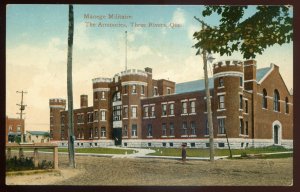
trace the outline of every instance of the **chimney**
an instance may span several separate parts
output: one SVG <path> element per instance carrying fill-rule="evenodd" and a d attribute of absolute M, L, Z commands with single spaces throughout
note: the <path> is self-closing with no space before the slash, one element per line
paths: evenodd
<path fill-rule="evenodd" d="M 153 74 L 152 73 L 152 68 L 146 67 L 145 70 L 145 72 Z"/>
<path fill-rule="evenodd" d="M 88 107 L 88 95 L 81 95 L 80 98 L 81 96 L 80 104 L 81 108 L 85 108 Z"/>

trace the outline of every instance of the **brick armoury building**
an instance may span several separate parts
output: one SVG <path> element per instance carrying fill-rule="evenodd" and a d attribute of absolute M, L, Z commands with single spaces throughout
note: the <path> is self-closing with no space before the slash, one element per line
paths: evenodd
<path fill-rule="evenodd" d="M 144 71 L 132 69 L 117 74 L 112 78 L 99 78 L 93 79 L 93 105 L 88 107 L 88 95 L 81 95 L 81 108 L 74 110 L 75 147 L 90 147 L 120 145 L 128 147 L 180 147 L 183 142 L 187 143 L 188 147 L 203 148 L 209 147 L 209 140 L 204 80 L 199 80 L 176 84 L 171 81 L 163 79 L 158 80 L 152 79 L 152 69 L 146 67 Z M 293 98 L 286 86 L 279 72 L 279 67 L 273 64 L 269 67 L 257 69 L 256 60 L 241 61 L 229 60 L 215 63 L 213 67 L 213 77 L 209 79 L 212 108 L 215 146 L 219 148 L 227 147 L 226 134 L 228 138 L 231 148 L 257 147 L 273 145 L 281 145 L 288 148 L 293 148 Z M 66 99 L 50 99 L 50 134 L 52 142 L 56 142 L 61 146 L 68 146 L 68 114 L 65 109 L 66 105 Z"/>

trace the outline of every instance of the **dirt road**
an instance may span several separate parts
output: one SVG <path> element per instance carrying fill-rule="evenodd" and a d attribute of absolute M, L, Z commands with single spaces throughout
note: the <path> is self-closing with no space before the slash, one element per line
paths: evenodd
<path fill-rule="evenodd" d="M 68 159 L 66 155 L 60 155 L 59 160 L 59 166 L 61 170 L 61 174 L 48 173 L 22 176 L 6 176 L 6 183 L 16 185 L 103 185 L 134 186 L 138 185 L 173 186 L 214 186 L 218 185 L 227 186 L 290 186 L 293 182 L 293 159 L 291 158 L 264 160 L 266 159 L 225 160 L 218 160 L 212 163 L 208 161 L 188 161 L 184 164 L 177 160 L 149 159 L 136 159 L 99 157 L 77 156 L 76 159 L 77 168 L 74 170 L 68 167 Z"/>

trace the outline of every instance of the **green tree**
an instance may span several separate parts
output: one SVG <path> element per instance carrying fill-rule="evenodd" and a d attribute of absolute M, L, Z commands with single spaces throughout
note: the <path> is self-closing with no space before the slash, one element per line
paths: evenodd
<path fill-rule="evenodd" d="M 290 13 L 289 6 L 267 6 L 257 6 L 256 11 L 253 15 L 247 18 L 244 18 L 245 10 L 249 6 L 206 6 L 202 13 L 203 17 L 207 17 L 215 13 L 221 17 L 219 25 L 214 27 L 208 26 L 193 34 L 193 36 L 199 41 L 193 46 L 197 49 L 203 49 L 210 53 L 219 53 L 221 56 L 225 54 L 229 56 L 235 51 L 239 51 L 245 59 L 255 58 L 257 54 L 262 54 L 265 49 L 276 44 L 281 45 L 285 43 L 289 43 L 293 38 L 293 31 L 292 18 Z M 200 54 L 199 50 L 196 54 Z"/>

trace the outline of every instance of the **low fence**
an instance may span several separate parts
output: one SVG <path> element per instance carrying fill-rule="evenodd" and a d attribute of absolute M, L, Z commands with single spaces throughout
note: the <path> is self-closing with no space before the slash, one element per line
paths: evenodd
<path fill-rule="evenodd" d="M 41 149 L 52 149 L 53 151 L 53 161 L 54 169 L 58 169 L 58 146 L 57 144 L 47 143 L 38 143 L 30 144 L 22 143 L 24 144 L 11 143 L 7 143 L 6 146 L 6 150 L 7 150 L 6 154 L 6 158 L 9 159 L 11 158 L 11 150 L 14 149 L 19 149 L 19 158 L 23 157 L 24 155 L 24 150 L 22 149 L 33 149 L 34 151 L 34 163 L 35 167 L 38 167 L 38 161 L 39 163 L 38 154 L 38 150 Z"/>

